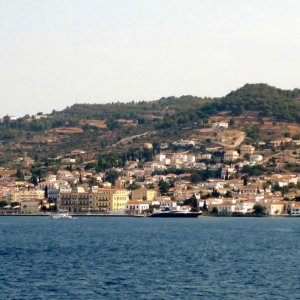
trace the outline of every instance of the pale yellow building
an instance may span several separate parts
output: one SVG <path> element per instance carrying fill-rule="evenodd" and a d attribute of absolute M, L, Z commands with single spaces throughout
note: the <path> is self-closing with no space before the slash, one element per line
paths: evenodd
<path fill-rule="evenodd" d="M 137 200 L 154 201 L 157 197 L 158 195 L 156 190 L 152 189 L 148 189 L 144 187 L 137 189 L 132 191 L 132 200 Z"/>
<path fill-rule="evenodd" d="M 12 191 L 7 194 L 7 202 L 11 203 L 16 202 L 28 201 L 37 200 L 43 200 L 44 198 L 45 192 L 42 190 L 37 190 L 33 189 L 29 190 L 25 189 L 27 190 Z"/>
<path fill-rule="evenodd" d="M 266 214 L 271 215 L 282 215 L 284 212 L 285 205 L 282 203 L 270 203 L 266 204 L 262 204 L 265 206 L 266 210 Z"/>
<path fill-rule="evenodd" d="M 239 153 L 237 151 L 233 150 L 228 150 L 230 151 L 225 152 L 224 156 L 224 160 L 227 161 L 234 161 L 238 159 L 239 157 Z"/>
<path fill-rule="evenodd" d="M 41 206 L 40 201 L 38 200 L 31 200 L 29 201 L 25 201 L 21 202 L 21 213 L 24 214 L 38 214 L 40 210 Z"/>
<path fill-rule="evenodd" d="M 242 145 L 240 148 L 241 155 L 249 154 L 250 155 L 254 153 L 255 151 L 255 147 L 254 147 L 251 145 Z"/>
<path fill-rule="evenodd" d="M 102 211 L 120 210 L 124 210 L 129 199 L 127 190 L 125 189 L 111 188 L 102 188 L 104 189 L 100 189 L 95 193 L 93 195 L 93 199 L 94 209 Z"/>

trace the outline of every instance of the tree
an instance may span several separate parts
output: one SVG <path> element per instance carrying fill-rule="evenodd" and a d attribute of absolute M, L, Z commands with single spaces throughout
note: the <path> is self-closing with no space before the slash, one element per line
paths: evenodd
<path fill-rule="evenodd" d="M 144 149 L 143 153 L 142 154 L 143 159 L 147 162 L 150 161 L 154 160 L 153 159 L 153 149 Z"/>
<path fill-rule="evenodd" d="M 97 164 L 94 162 L 90 162 L 86 164 L 84 168 L 86 170 L 92 169 L 97 167 Z"/>
<path fill-rule="evenodd" d="M 39 181 L 37 177 L 34 175 L 33 175 L 30 180 L 32 184 L 33 183 L 35 187 L 37 185 Z"/>
<path fill-rule="evenodd" d="M 140 185 L 136 183 L 132 183 L 129 187 L 130 190 L 136 190 L 141 188 L 141 186 Z"/>
<path fill-rule="evenodd" d="M 80 172 L 79 180 L 79 184 L 82 184 L 83 183 L 82 178 L 82 174 Z"/>
<path fill-rule="evenodd" d="M 170 185 L 167 181 L 161 180 L 160 180 L 158 184 L 158 185 L 161 195 L 165 195 L 167 194 L 170 187 Z"/>
<path fill-rule="evenodd" d="M 230 191 L 226 191 L 226 193 L 224 195 L 225 198 L 231 198 L 232 196 L 232 192 Z"/>
<path fill-rule="evenodd" d="M 9 204 L 5 201 L 0 201 L 0 207 L 4 207 L 8 205 Z"/>
<path fill-rule="evenodd" d="M 208 210 L 207 206 L 206 201 L 204 201 L 202 209 L 204 211 L 208 211 Z"/>
<path fill-rule="evenodd" d="M 47 200 L 48 196 L 48 187 L 46 184 L 44 191 L 44 196 Z"/>
<path fill-rule="evenodd" d="M 184 201 L 184 205 L 189 205 L 191 206 L 193 211 L 198 211 L 198 202 L 194 194 L 192 197 Z"/>
<path fill-rule="evenodd" d="M 119 175 L 119 173 L 118 172 L 114 170 L 111 170 L 107 172 L 105 178 L 105 180 L 113 184 L 114 185 Z"/>
<path fill-rule="evenodd" d="M 264 215 L 265 213 L 265 207 L 259 204 L 255 204 L 253 207 L 253 214 L 256 215 Z"/>
<path fill-rule="evenodd" d="M 218 189 L 213 189 L 212 193 L 211 194 L 212 197 L 216 197 L 216 198 L 220 196 L 220 193 L 216 190 Z"/>
<path fill-rule="evenodd" d="M 217 215 L 218 213 L 218 208 L 217 207 L 213 207 L 212 212 L 212 214 Z"/>
<path fill-rule="evenodd" d="M 232 119 L 234 118 L 230 119 L 229 124 L 229 126 L 233 126 L 235 123 L 234 119 Z"/>
<path fill-rule="evenodd" d="M 202 176 L 198 173 L 193 173 L 190 178 L 191 182 L 194 184 L 195 184 L 203 180 Z"/>
<path fill-rule="evenodd" d="M 20 169 L 18 169 L 16 175 L 17 178 L 21 180 L 24 180 L 24 175 Z"/>

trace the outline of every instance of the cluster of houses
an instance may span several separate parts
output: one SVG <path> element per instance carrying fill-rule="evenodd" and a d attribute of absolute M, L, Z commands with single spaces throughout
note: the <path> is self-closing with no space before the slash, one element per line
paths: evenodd
<path fill-rule="evenodd" d="M 59 209 L 80 214 L 90 213 L 97 214 L 110 213 L 143 214 L 151 210 L 164 208 L 177 209 L 189 209 L 187 199 L 197 199 L 197 207 L 210 214 L 229 215 L 251 215 L 258 204 L 266 215 L 300 215 L 300 202 L 294 201 L 299 196 L 297 187 L 300 183 L 300 176 L 296 173 L 283 173 L 268 175 L 250 176 L 243 178 L 240 170 L 244 165 L 252 166 L 262 164 L 265 158 L 251 145 L 243 145 L 237 150 L 229 150 L 222 153 L 223 157 L 214 157 L 214 152 L 208 150 L 204 152 L 182 151 L 172 151 L 165 149 L 155 156 L 154 160 L 146 162 L 132 161 L 127 161 L 123 168 L 116 168 L 115 171 L 119 174 L 113 184 L 105 180 L 105 172 L 97 172 L 93 170 L 60 170 L 55 174 L 49 173 L 43 181 L 32 183 L 27 177 L 22 180 L 16 180 L 16 170 L 0 169 L 0 203 L 4 203 L 0 210 L 1 214 L 15 213 L 28 214 L 38 214 L 42 212 Z M 184 172 L 168 172 L 168 170 L 196 170 L 209 171 L 218 170 L 220 175 L 216 178 L 211 178 L 194 182 L 191 178 L 192 173 Z M 167 183 L 167 191 L 162 191 L 160 184 L 162 182 Z M 192 145 L 191 140 L 179 141 L 188 146 Z M 287 154 L 283 151 L 278 159 L 284 160 Z M 147 142 L 147 149 L 151 149 L 152 144 Z M 291 155 L 298 155 L 298 150 L 294 151 Z"/>

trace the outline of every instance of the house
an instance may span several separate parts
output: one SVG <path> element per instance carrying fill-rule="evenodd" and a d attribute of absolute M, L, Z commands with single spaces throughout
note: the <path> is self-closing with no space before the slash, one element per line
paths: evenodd
<path fill-rule="evenodd" d="M 222 168 L 221 173 L 221 178 L 223 179 L 227 179 L 234 178 L 235 172 L 236 174 L 236 169 L 234 167 L 230 167 L 226 166 Z"/>
<path fill-rule="evenodd" d="M 45 193 L 44 190 L 34 189 L 26 189 L 20 190 L 16 189 L 18 190 L 12 190 L 7 193 L 7 202 L 11 203 L 16 202 L 30 201 L 39 200 L 39 201 L 44 199 L 44 197 Z"/>
<path fill-rule="evenodd" d="M 262 162 L 263 160 L 263 156 L 259 154 L 253 154 L 251 155 L 250 156 L 250 161 L 251 163 L 255 163 Z"/>
<path fill-rule="evenodd" d="M 276 203 L 268 203 L 264 204 L 265 209 L 265 213 L 269 215 L 282 215 L 284 212 L 284 207 L 285 207 L 283 203 L 277 202 L 278 203 L 274 202 Z"/>
<path fill-rule="evenodd" d="M 3 169 L 1 170 L 0 171 L 0 180 L 7 180 L 11 178 L 12 176 L 16 174 L 16 170 L 13 170 Z"/>
<path fill-rule="evenodd" d="M 230 151 L 226 151 L 224 155 L 224 160 L 227 161 L 234 161 L 238 159 L 239 157 L 239 153 L 237 151 L 233 150 L 228 150 Z"/>
<path fill-rule="evenodd" d="M 162 209 L 166 209 L 175 210 L 177 209 L 177 202 L 175 201 L 168 200 L 170 201 L 165 200 L 167 201 L 161 201 L 160 204 Z"/>
<path fill-rule="evenodd" d="M 253 183 L 254 184 L 249 184 L 245 186 L 241 186 L 239 189 L 240 190 L 240 194 L 255 194 L 253 195 L 259 194 L 263 194 L 264 192 L 263 186 L 262 185 Z"/>
<path fill-rule="evenodd" d="M 254 147 L 250 145 L 243 145 L 240 147 L 240 151 L 241 155 L 249 154 L 248 155 L 254 154 L 255 150 L 255 147 Z"/>
<path fill-rule="evenodd" d="M 142 213 L 149 209 L 149 203 L 144 201 L 128 201 L 128 203 L 126 205 L 126 211 L 130 214 L 135 215 L 137 215 L 144 214 Z"/>
<path fill-rule="evenodd" d="M 255 202 L 251 201 L 242 201 L 236 205 L 236 208 L 235 212 L 238 213 L 245 214 L 254 212 L 253 211 L 253 207 L 255 204 Z"/>
<path fill-rule="evenodd" d="M 64 160 L 63 158 L 61 162 L 65 164 L 75 164 L 76 163 L 76 159 L 74 158 L 64 158 Z"/>
<path fill-rule="evenodd" d="M 212 204 L 208 206 L 209 213 L 210 212 L 214 212 L 212 211 L 217 210 L 218 214 L 224 215 L 228 215 L 234 213 L 236 209 L 236 204 L 232 203 L 223 203 L 221 204 Z"/>
<path fill-rule="evenodd" d="M 39 183 L 38 186 L 40 190 L 44 191 L 44 195 L 47 188 L 47 198 L 52 201 L 56 201 L 57 199 L 61 188 L 66 188 L 70 187 L 70 186 L 67 181 L 63 180 L 57 180 L 53 181 L 44 181 Z"/>
<path fill-rule="evenodd" d="M 185 140 L 181 139 L 180 141 L 172 143 L 175 145 L 181 147 L 186 147 L 195 146 L 195 142 L 191 140 Z"/>
<path fill-rule="evenodd" d="M 286 137 L 284 138 L 279 139 L 271 141 L 270 140 L 270 144 L 274 147 L 277 147 L 282 145 L 292 143 L 292 138 Z"/>
<path fill-rule="evenodd" d="M 132 190 L 131 196 L 132 200 L 139 200 L 154 201 L 158 195 L 157 191 L 153 189 L 148 189 L 145 187 L 140 188 L 135 190 Z"/>
<path fill-rule="evenodd" d="M 143 144 L 143 148 L 147 150 L 149 150 L 153 149 L 153 147 L 152 143 L 147 142 Z"/>
<path fill-rule="evenodd" d="M 298 146 L 300 145 L 300 140 L 293 140 L 292 143 Z"/>
<path fill-rule="evenodd" d="M 279 158 L 281 162 L 287 163 L 296 164 L 300 163 L 300 148 L 292 150 L 285 150 L 282 152 L 280 154 Z"/>
<path fill-rule="evenodd" d="M 158 161 L 163 162 L 166 158 L 166 154 L 161 153 L 157 155 L 156 158 Z"/>
<path fill-rule="evenodd" d="M 290 214 L 293 216 L 300 216 L 300 205 L 299 203 L 295 204 L 293 202 L 293 205 L 289 207 Z"/>
<path fill-rule="evenodd" d="M 205 160 L 211 160 L 212 158 L 212 154 L 211 153 L 208 153 L 200 155 L 200 159 Z"/>
<path fill-rule="evenodd" d="M 40 210 L 41 206 L 41 205 L 39 200 L 30 200 L 28 201 L 22 201 L 21 204 L 21 214 L 38 214 Z"/>
<path fill-rule="evenodd" d="M 212 125 L 213 128 L 223 128 L 228 129 L 229 125 L 228 122 L 222 121 L 218 121 L 220 122 L 214 122 Z"/>

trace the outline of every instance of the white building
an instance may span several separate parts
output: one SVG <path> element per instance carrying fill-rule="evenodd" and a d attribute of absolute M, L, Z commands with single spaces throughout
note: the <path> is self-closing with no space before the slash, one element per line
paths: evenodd
<path fill-rule="evenodd" d="M 212 156 L 212 154 L 208 153 L 206 154 L 202 154 L 200 157 L 200 159 L 204 159 L 211 160 Z"/>
<path fill-rule="evenodd" d="M 174 143 L 174 145 L 182 147 L 195 146 L 195 142 L 191 140 L 185 140 L 181 139 L 180 141 Z"/>
<path fill-rule="evenodd" d="M 228 122 L 220 121 L 221 122 L 217 122 L 213 123 L 213 128 L 223 128 L 228 129 L 229 125 Z"/>
<path fill-rule="evenodd" d="M 149 209 L 149 204 L 148 202 L 140 201 L 128 201 L 128 203 L 126 205 L 126 211 L 130 214 L 134 214 L 134 215 L 138 214 L 142 214 L 147 210 Z"/>
<path fill-rule="evenodd" d="M 263 156 L 259 154 L 252 154 L 250 157 L 250 162 L 253 163 L 257 163 L 263 161 Z"/>

